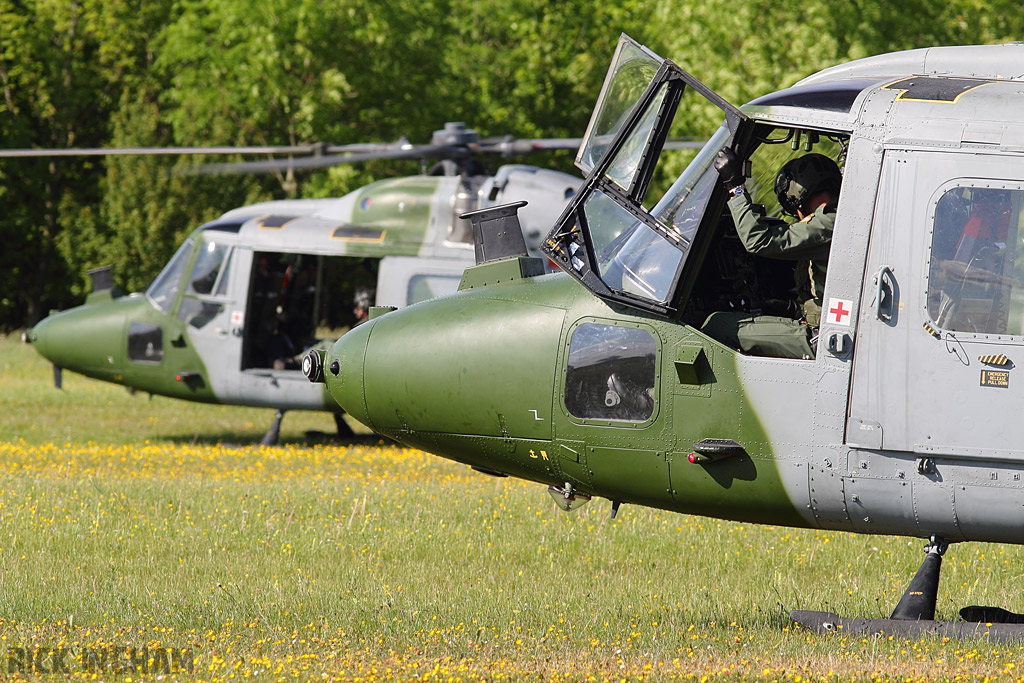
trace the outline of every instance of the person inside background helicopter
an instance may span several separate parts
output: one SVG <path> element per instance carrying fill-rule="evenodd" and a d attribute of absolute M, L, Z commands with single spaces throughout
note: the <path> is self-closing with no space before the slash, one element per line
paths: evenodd
<path fill-rule="evenodd" d="M 360 287 L 354 292 L 353 303 L 353 312 L 355 319 L 354 327 L 368 320 L 369 308 L 373 306 L 375 294 L 374 289 L 369 287 Z"/>
<path fill-rule="evenodd" d="M 827 265 L 842 177 L 839 167 L 831 158 L 812 152 L 784 164 L 776 176 L 774 189 L 783 211 L 797 219 L 794 223 L 767 216 L 762 205 L 754 204 L 745 186 L 743 163 L 731 148 L 725 147 L 716 156 L 715 167 L 729 196 L 729 208 L 739 237 L 748 253 L 771 258 L 797 261 L 795 271 L 796 297 L 782 315 L 755 315 L 743 312 L 715 312 L 708 317 L 701 329 L 710 336 L 744 353 L 774 357 L 814 359 Z"/>

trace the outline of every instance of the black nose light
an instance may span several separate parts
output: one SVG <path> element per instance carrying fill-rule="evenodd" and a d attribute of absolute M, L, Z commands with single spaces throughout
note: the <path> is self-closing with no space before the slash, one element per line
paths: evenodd
<path fill-rule="evenodd" d="M 330 365 L 329 368 L 332 374 L 337 377 L 340 372 L 340 364 L 338 360 L 334 360 Z"/>
<path fill-rule="evenodd" d="M 323 365 L 324 361 L 322 352 L 316 350 L 312 350 L 303 357 L 301 367 L 303 373 L 311 383 L 323 383 Z"/>

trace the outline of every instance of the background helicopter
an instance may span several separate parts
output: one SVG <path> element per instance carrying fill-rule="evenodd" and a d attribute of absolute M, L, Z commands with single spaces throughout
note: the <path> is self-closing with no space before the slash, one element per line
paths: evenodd
<path fill-rule="evenodd" d="M 589 175 L 545 241 L 544 250 L 565 272 L 549 275 L 521 244 L 467 269 L 458 293 L 382 315 L 335 342 L 312 374 L 352 416 L 381 434 L 498 476 L 512 475 L 544 483 L 565 511 L 600 495 L 611 500 L 613 517 L 622 502 L 755 523 L 928 538 L 921 568 L 889 619 L 842 619 L 831 613 L 793 611 L 794 620 L 819 631 L 1024 639 L 1024 617 L 995 608 L 964 607 L 961 621 L 934 621 L 941 558 L 949 543 L 972 540 L 1023 544 L 1020 383 L 1012 378 L 1024 339 L 1020 254 L 1024 252 L 1024 178 L 1020 140 L 1024 46 L 1017 44 L 919 49 L 843 63 L 737 109 L 675 64 L 622 36 L 576 162 Z M 804 357 L 765 357 L 741 352 L 703 326 L 713 312 L 739 312 L 755 318 L 792 285 L 795 271 L 749 253 L 740 242 L 728 202 L 773 201 L 776 172 L 785 160 L 814 150 L 844 167 L 816 347 Z M 693 123 L 708 120 L 710 140 L 665 192 L 647 202 L 677 110 Z M 471 215 L 486 248 L 492 233 L 508 234 L 515 207 L 497 207 Z M 725 187 L 713 161 L 725 146 L 748 163 L 746 184 Z"/>
<path fill-rule="evenodd" d="M 473 263 L 472 231 L 460 213 L 514 200 L 531 202 L 523 222 L 536 250 L 544 231 L 575 191 L 580 181 L 569 174 L 523 165 L 503 165 L 489 176 L 477 159 L 486 153 L 506 158 L 538 150 L 576 147 L 578 140 L 516 140 L 508 136 L 483 142 L 462 123 L 449 123 L 426 145 L 411 145 L 404 139 L 394 143 L 322 146 L 315 157 L 197 166 L 196 173 L 253 173 L 314 168 L 381 158 L 412 158 L 437 161 L 430 174 L 379 181 L 337 199 L 271 201 L 235 209 L 194 230 L 144 293 L 123 296 L 113 286 L 110 267 L 92 271 L 93 290 L 84 305 L 52 314 L 27 331 L 23 338 L 54 364 L 57 387 L 62 368 L 145 392 L 188 400 L 276 408 L 278 413 L 261 443 L 275 443 L 285 410 L 332 410 L 341 435 L 352 435 L 327 393 L 304 380 L 297 359 L 330 329 L 346 328 L 358 323 L 353 300 L 359 291 L 371 305 L 402 306 L 456 290 L 464 268 Z M 181 153 L 179 148 L 106 150 L 3 150 L 0 156 Z M 247 151 L 294 153 L 310 148 L 261 148 Z M 208 147 L 185 151 L 209 153 Z"/>

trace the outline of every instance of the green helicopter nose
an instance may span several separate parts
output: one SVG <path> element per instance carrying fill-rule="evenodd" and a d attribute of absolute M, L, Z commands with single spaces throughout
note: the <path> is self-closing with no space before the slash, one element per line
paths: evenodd
<path fill-rule="evenodd" d="M 125 319 L 124 307 L 115 302 L 81 306 L 52 314 L 37 324 L 26 333 L 26 341 L 32 344 L 39 354 L 58 367 L 91 377 L 112 381 L 123 372 L 123 346 Z"/>
<path fill-rule="evenodd" d="M 352 417 L 368 426 L 373 427 L 367 408 L 364 390 L 364 362 L 367 344 L 376 321 L 369 321 L 354 328 L 342 336 L 330 349 L 325 357 L 322 375 L 334 400 Z"/>

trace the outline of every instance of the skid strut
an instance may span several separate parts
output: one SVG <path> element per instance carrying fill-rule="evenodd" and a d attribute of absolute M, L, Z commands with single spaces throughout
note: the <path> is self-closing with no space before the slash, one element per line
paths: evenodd
<path fill-rule="evenodd" d="M 942 538 L 932 535 L 925 550 L 926 557 L 891 615 L 890 619 L 897 620 L 934 621 L 942 558 L 949 544 Z"/>
<path fill-rule="evenodd" d="M 263 446 L 272 446 L 278 443 L 281 424 L 284 415 L 286 411 L 282 409 L 278 409 L 275 414 L 275 417 L 270 427 L 261 440 L 260 445 Z"/>

